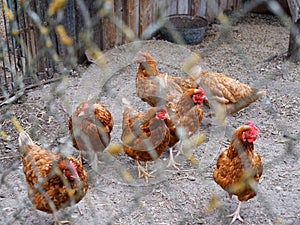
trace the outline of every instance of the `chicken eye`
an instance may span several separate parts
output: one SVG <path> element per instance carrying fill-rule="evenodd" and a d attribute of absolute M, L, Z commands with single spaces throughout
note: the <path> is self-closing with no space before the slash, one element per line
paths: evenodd
<path fill-rule="evenodd" d="M 242 135 L 242 140 L 245 141 L 246 141 L 247 136 L 246 138 L 246 132 L 243 132 Z"/>

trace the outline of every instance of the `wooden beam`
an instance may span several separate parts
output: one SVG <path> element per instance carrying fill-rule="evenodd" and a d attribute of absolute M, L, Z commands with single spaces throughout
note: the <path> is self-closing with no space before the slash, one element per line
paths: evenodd
<path fill-rule="evenodd" d="M 126 17 L 125 19 L 126 23 L 134 33 L 136 37 L 139 35 L 139 0 L 129 0 L 127 1 L 126 10 Z"/>
<path fill-rule="evenodd" d="M 178 12 L 176 13 L 181 14 L 188 14 L 189 12 L 189 8 L 188 10 L 189 6 L 189 1 L 185 0 L 177 0 L 178 2 Z"/>
<path fill-rule="evenodd" d="M 198 14 L 197 13 L 197 12 L 199 4 L 199 0 L 191 0 L 190 5 L 189 14 L 193 16 Z"/>
<path fill-rule="evenodd" d="M 177 14 L 177 0 L 171 0 L 173 1 L 168 1 L 167 4 L 168 4 L 167 7 L 167 15 L 172 15 Z"/>
<path fill-rule="evenodd" d="M 147 0 L 142 0 L 144 1 L 140 1 L 139 9 L 140 13 L 139 17 L 140 21 L 139 28 L 139 33 L 140 37 L 141 37 L 144 31 L 153 21 L 154 16 L 153 7 L 153 1 Z"/>
<path fill-rule="evenodd" d="M 103 45 L 103 49 L 108 49 L 116 45 L 116 26 L 112 20 L 111 22 L 111 18 L 115 16 L 115 6 L 116 5 L 112 4 L 111 14 L 103 17 L 102 20 L 102 29 Z"/>
<path fill-rule="evenodd" d="M 289 7 L 293 23 L 290 30 L 290 37 L 288 51 L 288 56 L 291 60 L 295 62 L 299 62 L 300 60 L 300 0 L 287 0 L 288 2 Z"/>
<path fill-rule="evenodd" d="M 296 62 L 300 62 L 300 19 L 298 19 L 298 21 L 292 26 L 291 27 L 289 44 L 288 51 L 288 56 L 292 61 Z"/>

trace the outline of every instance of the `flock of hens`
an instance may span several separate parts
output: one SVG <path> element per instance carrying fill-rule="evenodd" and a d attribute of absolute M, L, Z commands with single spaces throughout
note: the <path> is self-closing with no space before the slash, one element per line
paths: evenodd
<path fill-rule="evenodd" d="M 182 153 L 182 141 L 191 137 L 198 131 L 203 117 L 202 103 L 212 108 L 210 116 L 219 116 L 226 120 L 226 115 L 235 113 L 244 108 L 266 93 L 265 91 L 252 88 L 223 74 L 205 71 L 198 65 L 190 66 L 187 77 L 176 77 L 161 73 L 157 70 L 155 61 L 149 53 L 138 52 L 134 60 L 139 64 L 136 76 L 136 91 L 138 96 L 150 105 L 148 111 L 142 112 L 135 111 L 127 100 L 123 99 L 124 106 L 122 128 L 122 150 L 137 162 L 139 177 L 144 177 L 147 183 L 149 178 L 154 178 L 153 174 L 147 170 L 147 163 L 157 159 L 169 146 L 170 158 L 168 166 L 172 166 L 178 169 L 175 159 L 178 154 Z M 23 165 L 23 169 L 28 185 L 28 195 L 36 209 L 53 214 L 55 222 L 63 223 L 68 221 L 58 221 L 55 215 L 56 210 L 78 203 L 88 191 L 88 180 L 87 173 L 82 164 L 82 156 L 78 159 L 74 157 L 48 151 L 36 145 L 25 131 L 21 131 L 19 135 L 19 142 Z M 233 217 L 231 224 L 236 220 L 244 221 L 239 214 L 242 201 L 246 201 L 256 195 L 256 188 L 263 171 L 261 158 L 255 151 L 253 144 L 258 136 L 258 129 L 250 120 L 246 125 L 242 125 L 234 131 L 229 147 L 223 150 L 220 155 L 212 175 L 214 180 L 228 193 L 229 197 L 236 195 L 240 202 L 236 211 L 229 216 Z M 74 147 L 80 151 L 90 152 L 96 156 L 91 164 L 98 164 L 96 153 L 105 151 L 109 152 L 110 136 L 114 123 L 111 113 L 96 99 L 89 99 L 78 106 L 73 114 L 69 119 L 69 128 Z M 172 148 L 179 143 L 179 151 L 174 158 Z"/>

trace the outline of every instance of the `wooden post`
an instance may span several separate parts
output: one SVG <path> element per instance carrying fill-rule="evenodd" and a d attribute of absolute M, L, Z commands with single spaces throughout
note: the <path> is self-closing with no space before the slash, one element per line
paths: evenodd
<path fill-rule="evenodd" d="M 177 14 L 177 7 L 178 9 L 177 5 L 177 1 L 168 1 L 167 4 L 167 15 L 172 15 Z"/>
<path fill-rule="evenodd" d="M 100 47 L 102 49 L 108 49 L 116 45 L 116 25 L 111 20 L 109 17 L 105 16 L 102 20 L 102 35 L 103 39 L 102 43 Z M 113 5 L 112 16 L 116 15 L 115 14 L 114 10 L 115 10 L 114 6 Z"/>
<path fill-rule="evenodd" d="M 287 0 L 288 2 L 289 7 L 292 19 L 292 24 L 290 32 L 290 36 L 288 52 L 288 56 L 291 60 L 295 62 L 299 62 L 300 60 L 300 0 Z"/>
<path fill-rule="evenodd" d="M 189 1 L 183 0 L 177 0 L 178 2 L 178 7 L 177 5 L 178 11 L 177 13 L 180 14 L 188 14 L 189 12 L 189 8 L 188 10 L 189 6 Z"/>
<path fill-rule="evenodd" d="M 299 20 L 291 27 L 290 36 L 288 52 L 288 56 L 291 60 L 295 62 L 299 62 L 300 60 L 300 20 Z"/>
<path fill-rule="evenodd" d="M 126 20 L 125 20 L 127 25 L 131 28 L 137 38 L 139 34 L 139 1 L 137 0 L 129 0 L 127 1 L 126 10 Z"/>
<path fill-rule="evenodd" d="M 143 0 L 145 1 L 140 1 L 139 9 L 140 13 L 139 18 L 140 19 L 139 30 L 140 34 L 139 32 L 140 37 L 142 37 L 144 30 L 152 23 L 154 19 L 153 12 L 153 1 L 147 0 Z"/>
<path fill-rule="evenodd" d="M 189 10 L 189 14 L 193 16 L 196 15 L 197 15 L 197 13 L 199 2 L 198 0 L 191 0 L 190 9 Z"/>
<path fill-rule="evenodd" d="M 115 43 L 116 45 L 120 45 L 124 43 L 125 37 L 123 30 L 124 30 L 124 14 L 126 9 L 125 5 L 125 1 L 123 0 L 115 0 L 114 3 L 114 11 L 115 15 L 114 15 L 118 20 L 114 22 L 119 24 L 114 24 L 116 25 L 115 36 Z"/>

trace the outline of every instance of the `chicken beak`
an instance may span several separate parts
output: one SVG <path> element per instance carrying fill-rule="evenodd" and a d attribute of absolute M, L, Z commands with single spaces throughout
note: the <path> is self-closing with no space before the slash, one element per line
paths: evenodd
<path fill-rule="evenodd" d="M 79 113 L 78 116 L 79 117 L 84 115 L 85 114 L 83 110 L 82 112 Z"/>
<path fill-rule="evenodd" d="M 146 62 L 146 58 L 143 56 L 141 52 L 138 52 L 136 56 L 135 55 L 134 60 L 135 62 L 140 64 L 141 63 Z"/>
<path fill-rule="evenodd" d="M 170 117 L 169 114 L 166 114 L 165 117 L 165 119 L 169 119 L 170 121 Z"/>

